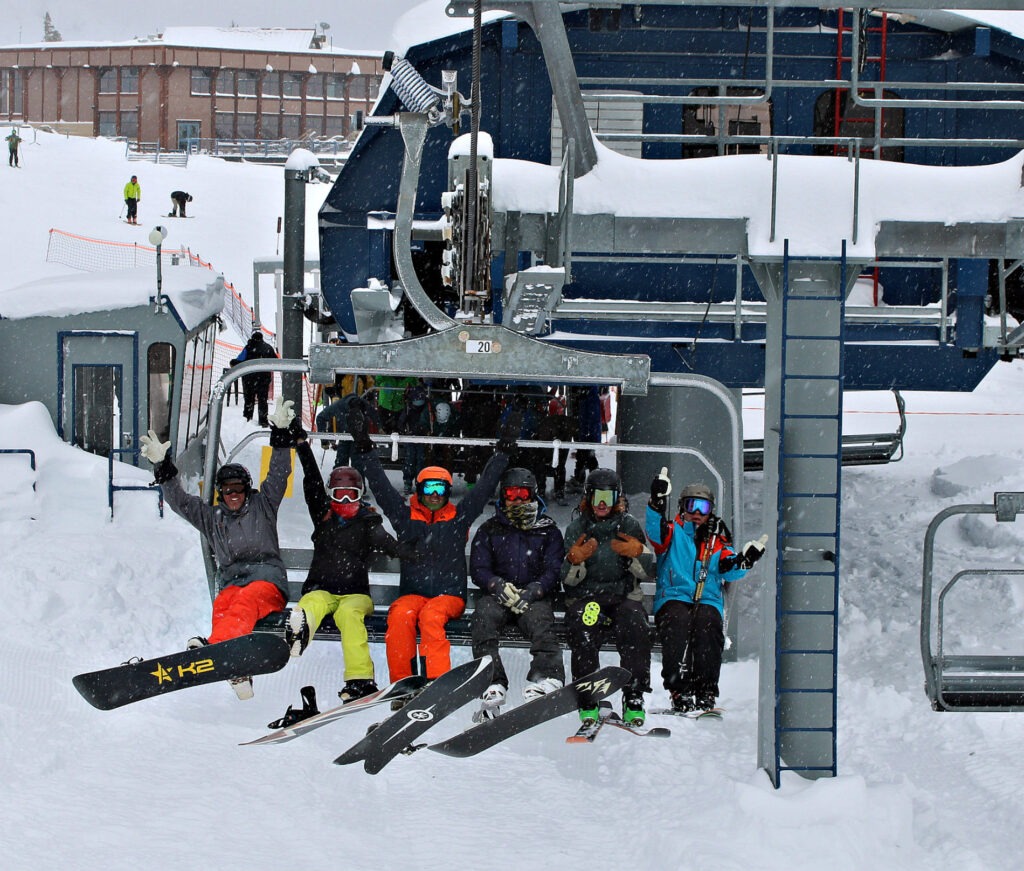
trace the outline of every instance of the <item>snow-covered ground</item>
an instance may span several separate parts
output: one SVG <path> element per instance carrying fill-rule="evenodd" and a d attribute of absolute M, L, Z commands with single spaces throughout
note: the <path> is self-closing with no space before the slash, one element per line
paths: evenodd
<path fill-rule="evenodd" d="M 844 470 L 838 778 L 810 781 L 788 773 L 777 791 L 757 765 L 757 639 L 764 568 L 751 573 L 738 596 L 741 659 L 723 668 L 723 722 L 650 721 L 673 729 L 671 740 L 645 741 L 614 730 L 587 747 L 565 745 L 574 718 L 550 722 L 469 761 L 424 752 L 397 759 L 377 777 L 330 761 L 361 737 L 375 713 L 356 715 L 282 747 L 243 747 L 313 683 L 324 707 L 341 684 L 339 649 L 321 642 L 281 672 L 256 679 L 256 699 L 240 703 L 224 685 L 202 687 L 109 712 L 92 710 L 71 687 L 73 674 L 178 649 L 189 636 L 208 630 L 209 601 L 196 532 L 172 513 L 160 520 L 150 493 L 118 493 L 113 519 L 107 509 L 106 462 L 60 442 L 40 405 L 0 406 L 0 447 L 35 450 L 35 474 L 24 455 L 0 455 L 0 584 L 8 617 L 0 641 L 0 867 L 15 869 L 260 871 L 278 867 L 324 869 L 598 868 L 667 869 L 1008 869 L 1020 868 L 1024 717 L 1011 714 L 934 714 L 925 698 L 918 643 L 922 540 L 931 517 L 953 503 L 990 502 L 994 490 L 1024 490 L 1024 365 L 1001 363 L 972 395 L 908 394 L 906 457 L 895 465 Z M 0 288 L 68 270 L 44 264 L 46 231 L 51 225 L 114 241 L 145 232 L 119 222 L 120 188 L 134 171 L 143 182 L 142 225 L 149 226 L 175 187 L 195 193 L 195 217 L 171 229 L 244 289 L 251 259 L 272 251 L 283 188 L 281 170 L 197 160 L 186 170 L 125 163 L 120 145 L 41 136 L 24 144 L 24 169 L 0 168 L 0 233 L 9 251 Z M 956 644 L 1021 653 L 1024 588 L 990 579 L 959 605 Z M 969 566 L 1020 566 L 1024 529 L 985 518 L 944 526 L 936 573 L 942 580 Z M 847 396 L 848 417 L 883 412 L 877 431 L 892 428 L 891 397 Z M 283 510 L 282 543 L 298 544 L 308 535 L 299 489 Z M 749 475 L 742 529 L 755 533 L 760 522 L 761 478 Z M 469 706 L 427 733 L 440 739 L 469 725 Z M 514 694 L 525 679 L 526 655 L 506 652 Z M 245 432 L 236 405 L 228 410 L 229 439 Z M 380 679 L 387 675 L 382 649 L 373 649 Z M 652 707 L 668 702 L 660 687 L 648 699 Z"/>

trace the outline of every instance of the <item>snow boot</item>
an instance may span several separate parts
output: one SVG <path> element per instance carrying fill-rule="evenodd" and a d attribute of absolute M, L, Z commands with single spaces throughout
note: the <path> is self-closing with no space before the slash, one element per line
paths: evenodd
<path fill-rule="evenodd" d="M 500 707 L 506 700 L 507 689 L 503 684 L 495 683 L 489 686 L 481 696 L 481 707 L 472 717 L 473 722 L 478 723 L 488 719 L 493 719 L 500 714 Z"/>
<path fill-rule="evenodd" d="M 208 643 L 207 638 L 200 636 L 195 636 L 188 639 L 186 643 L 186 650 L 196 649 L 207 645 Z"/>
<path fill-rule="evenodd" d="M 697 694 L 694 701 L 694 710 L 710 711 L 716 708 L 716 696 L 706 693 L 701 694 Z"/>
<path fill-rule="evenodd" d="M 342 690 L 338 694 L 343 703 L 347 703 L 379 691 L 373 679 L 354 679 L 348 680 Z"/>
<path fill-rule="evenodd" d="M 285 626 L 285 639 L 290 649 L 290 657 L 300 657 L 309 644 L 310 634 L 307 616 L 303 608 L 293 607 Z"/>
<path fill-rule="evenodd" d="M 227 681 L 235 693 L 239 700 L 248 700 L 254 698 L 253 681 L 252 676 L 238 677 Z"/>
<path fill-rule="evenodd" d="M 563 681 L 556 678 L 548 677 L 534 681 L 528 682 L 523 689 L 523 695 L 524 701 L 528 702 L 547 694 L 563 687 Z"/>
<path fill-rule="evenodd" d="M 677 691 L 670 691 L 672 710 L 681 713 L 688 713 L 694 711 L 696 708 L 692 695 L 684 694 Z"/>

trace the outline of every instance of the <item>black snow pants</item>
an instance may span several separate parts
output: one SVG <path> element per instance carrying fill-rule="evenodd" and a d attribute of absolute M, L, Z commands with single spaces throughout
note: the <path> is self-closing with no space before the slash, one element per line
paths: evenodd
<path fill-rule="evenodd" d="M 655 622 L 662 649 L 662 672 L 663 684 L 666 689 L 687 696 L 718 698 L 719 682 L 724 644 L 724 630 L 722 616 L 715 607 L 705 604 L 694 604 L 677 600 L 669 600 L 655 613 Z"/>
<path fill-rule="evenodd" d="M 531 682 L 550 677 L 565 682 L 565 673 L 560 646 L 554 630 L 554 615 L 550 601 L 545 599 L 533 602 L 523 615 L 514 615 L 510 610 L 499 604 L 493 595 L 485 595 L 478 599 L 471 620 L 472 651 L 475 658 L 490 654 L 493 660 L 492 682 L 508 687 L 508 679 L 499 655 L 499 638 L 502 628 L 511 620 L 515 620 L 520 632 L 530 641 L 531 665 L 527 678 Z"/>

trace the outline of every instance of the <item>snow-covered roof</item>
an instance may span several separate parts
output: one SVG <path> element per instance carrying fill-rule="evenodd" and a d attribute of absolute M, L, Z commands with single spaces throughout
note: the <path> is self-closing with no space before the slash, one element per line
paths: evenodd
<path fill-rule="evenodd" d="M 0 318 L 16 320 L 34 317 L 59 317 L 85 313 L 130 308 L 147 304 L 156 291 L 156 272 L 153 266 L 124 270 L 48 277 L 0 291 Z M 163 269 L 161 285 L 162 294 L 168 298 L 187 329 L 192 330 L 222 310 L 224 302 L 224 287 L 222 278 L 202 269 L 179 267 Z"/>

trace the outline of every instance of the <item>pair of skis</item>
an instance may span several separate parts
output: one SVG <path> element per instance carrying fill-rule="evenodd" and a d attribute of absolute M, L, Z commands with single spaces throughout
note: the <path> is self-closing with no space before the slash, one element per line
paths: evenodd
<path fill-rule="evenodd" d="M 659 737 L 663 738 L 671 736 L 671 730 L 663 727 L 655 727 L 646 729 L 629 725 L 613 710 L 609 704 L 602 702 L 600 706 L 599 719 L 582 724 L 575 734 L 570 736 L 565 739 L 568 744 L 592 743 L 605 726 L 618 728 L 639 737 Z"/>

